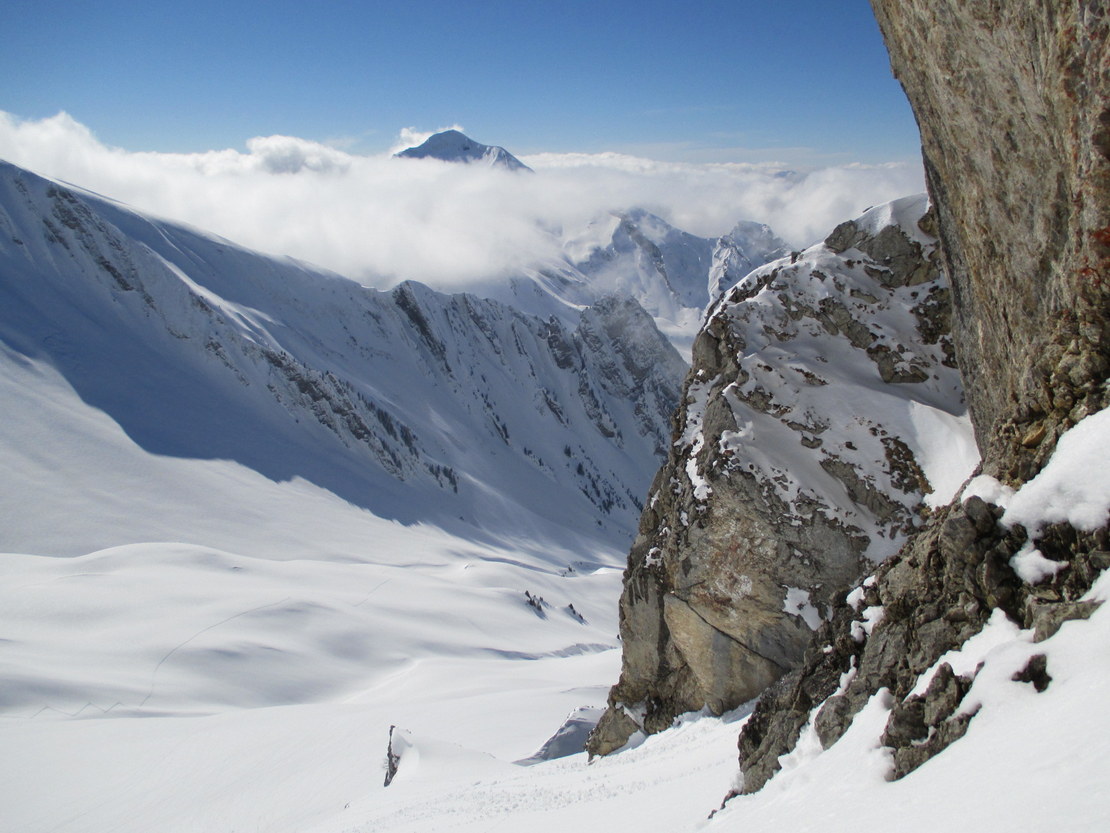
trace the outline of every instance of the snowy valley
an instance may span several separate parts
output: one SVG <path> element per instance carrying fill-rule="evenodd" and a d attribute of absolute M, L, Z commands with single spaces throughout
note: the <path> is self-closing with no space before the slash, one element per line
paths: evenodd
<path fill-rule="evenodd" d="M 986 475 L 966 483 L 978 460 L 947 329 L 950 311 L 923 195 L 875 207 L 798 252 L 752 217 L 717 239 L 687 234 L 646 209 L 625 207 L 577 229 L 547 228 L 557 254 L 451 294 L 411 280 L 381 290 L 289 258 L 275 258 L 0 161 L 0 600 L 0 831 L 237 831 L 344 833 L 448 830 L 853 831 L 880 818 L 897 831 L 1102 829 L 1109 758 L 1103 712 L 1110 674 L 1110 580 L 1101 576 L 1050 634 L 994 611 L 977 634 L 942 658 L 966 682 L 963 739 L 896 782 L 888 724 L 903 705 L 886 687 L 871 695 L 835 743 L 824 743 L 821 707 L 853 690 L 855 656 L 828 698 L 793 705 L 802 730 L 762 791 L 745 795 L 736 742 L 755 701 L 672 714 L 657 728 L 613 697 L 633 614 L 618 611 L 623 581 L 688 576 L 692 595 L 753 594 L 747 573 L 727 588 L 688 559 L 715 492 L 746 491 L 781 509 L 767 531 L 753 522 L 743 534 L 787 543 L 810 583 L 769 579 L 771 607 L 751 616 L 791 630 L 765 653 L 844 652 L 832 628 L 852 617 L 852 645 L 866 646 L 886 614 L 868 575 L 951 501 L 999 505 L 999 529 L 1031 531 L 1012 569 L 1048 604 L 1060 566 L 1033 546 L 1065 521 L 1095 541 L 1110 509 L 1107 411 L 1077 421 L 1039 476 L 1015 491 Z M 458 162 L 539 177 L 509 153 L 450 131 L 401 156 Z M 590 758 L 581 750 L 607 706 L 632 720 L 613 754 Z M 846 541 L 839 586 L 813 566 L 833 532 Z M 917 696 L 944 677 L 941 660 L 913 678 Z M 709 332 L 722 345 L 707 375 Z M 927 275 L 900 252 L 933 259 Z M 1052 674 L 1042 691 L 1037 654 Z"/>
<path fill-rule="evenodd" d="M 2 691 L 5 824 L 17 829 L 301 829 L 380 787 L 389 725 L 414 733 L 430 764 L 441 753 L 462 767 L 530 758 L 580 708 L 579 750 L 620 660 L 615 608 L 624 556 L 647 486 L 666 451 L 686 363 L 638 299 L 688 345 L 707 289 L 714 242 L 681 233 L 643 212 L 567 243 L 568 256 L 476 293 L 445 295 L 411 281 L 381 292 L 292 260 L 265 257 L 200 231 L 143 216 L 120 204 L 0 163 L 0 325 L 4 468 Z M 413 753 L 395 792 L 416 768 Z M 277 748 L 285 764 L 266 763 Z"/>

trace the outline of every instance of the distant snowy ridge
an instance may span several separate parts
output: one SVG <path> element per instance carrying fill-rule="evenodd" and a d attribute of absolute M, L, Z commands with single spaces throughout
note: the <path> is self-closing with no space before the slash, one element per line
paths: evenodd
<path fill-rule="evenodd" d="M 475 141 L 459 131 L 453 129 L 434 134 L 419 146 L 406 149 L 395 154 L 399 158 L 422 159 L 429 158 L 448 162 L 477 163 L 512 171 L 533 171 L 503 147 L 486 145 Z"/>
<path fill-rule="evenodd" d="M 689 349 L 707 307 L 719 294 L 718 285 L 727 279 L 734 283 L 753 269 L 787 254 L 788 246 L 765 225 L 742 220 L 729 234 L 716 239 L 700 237 L 683 231 L 644 209 L 634 208 L 597 219 L 587 227 L 564 237 L 563 252 L 573 271 L 583 276 L 574 283 L 596 293 L 634 297 L 656 319 L 656 323 L 685 351 Z"/>
<path fill-rule="evenodd" d="M 289 260 L 264 257 L 195 231 L 160 222 L 5 164 L 0 169 L 0 337 L 16 352 L 56 366 L 86 401 L 104 410 L 149 452 L 190 458 L 236 460 L 277 481 L 300 476 L 382 516 L 503 530 L 538 523 L 580 531 L 586 516 L 607 541 L 628 537 L 648 481 L 664 450 L 684 364 L 634 299 L 602 299 L 580 311 L 548 296 L 537 298 L 530 314 L 469 295 L 444 295 L 410 282 L 383 293 Z"/>
<path fill-rule="evenodd" d="M 573 306 L 584 306 L 606 296 L 631 297 L 647 310 L 680 351 L 687 355 L 707 304 L 754 268 L 786 255 L 790 247 L 765 224 L 742 219 L 729 233 L 718 238 L 700 237 L 678 228 L 642 207 L 627 207 L 599 216 L 581 228 L 551 228 L 552 247 L 561 249 L 563 256 L 533 263 L 511 278 L 475 283 L 472 291 L 484 297 L 493 297 L 516 306 L 529 303 L 530 292 L 520 286 L 534 281 L 542 292 Z M 515 170 L 531 170 L 502 147 L 479 144 L 456 129 L 436 133 L 419 146 L 394 154 L 401 158 L 426 158 Z M 514 298 L 514 293 L 524 294 L 524 299 Z"/>

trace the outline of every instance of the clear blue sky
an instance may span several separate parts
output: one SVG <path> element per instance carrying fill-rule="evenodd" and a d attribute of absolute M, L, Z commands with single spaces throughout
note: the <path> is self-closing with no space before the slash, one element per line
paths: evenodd
<path fill-rule="evenodd" d="M 706 161 L 780 160 L 795 164 L 914 159 L 919 145 L 911 112 L 894 79 L 867 0 L 670 0 L 554 0 L 550 2 L 378 2 L 259 0 L 167 2 L 4 0 L 0 57 L 0 109 L 23 118 L 42 118 L 64 109 L 109 144 L 133 150 L 192 151 L 241 146 L 250 137 L 278 133 L 331 142 L 365 153 L 385 150 L 402 126 L 428 130 L 458 122 L 478 141 L 507 146 L 512 152 L 617 150 L 663 159 Z"/>

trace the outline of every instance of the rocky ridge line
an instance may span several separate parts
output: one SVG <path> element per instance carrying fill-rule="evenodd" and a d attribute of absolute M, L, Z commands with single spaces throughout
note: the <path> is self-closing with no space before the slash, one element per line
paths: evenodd
<path fill-rule="evenodd" d="M 796 664 L 836 597 L 870 562 L 890 556 L 921 521 L 928 493 L 954 485 L 928 481 L 932 439 L 919 426 L 932 419 L 939 431 L 960 433 L 963 402 L 947 333 L 948 291 L 938 267 L 923 196 L 879 207 L 836 229 L 825 243 L 752 272 L 714 305 L 698 338 L 668 461 L 656 478 L 630 554 L 621 603 L 622 674 L 587 748 L 603 755 L 624 744 L 633 733 L 665 730 L 680 713 L 705 708 L 719 714 L 752 698 Z"/>

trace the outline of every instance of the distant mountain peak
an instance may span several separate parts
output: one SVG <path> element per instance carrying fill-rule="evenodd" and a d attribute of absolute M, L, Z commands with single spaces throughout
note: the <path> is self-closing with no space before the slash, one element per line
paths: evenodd
<path fill-rule="evenodd" d="M 485 145 L 474 140 L 457 130 L 451 129 L 432 135 L 421 145 L 406 149 L 394 155 L 399 158 L 432 158 L 450 162 L 478 163 L 510 170 L 532 170 L 502 147 Z"/>

